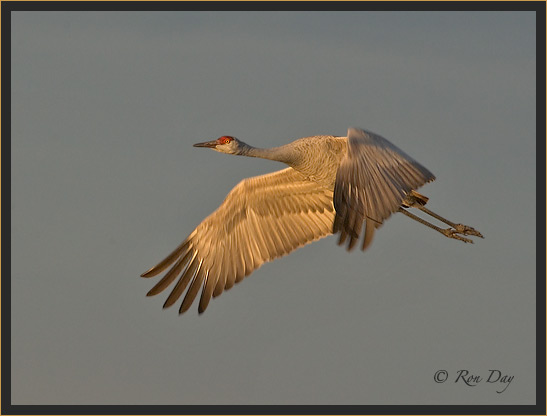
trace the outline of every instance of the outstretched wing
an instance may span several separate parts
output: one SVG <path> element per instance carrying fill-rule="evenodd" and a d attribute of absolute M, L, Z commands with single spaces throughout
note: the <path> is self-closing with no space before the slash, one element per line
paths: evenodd
<path fill-rule="evenodd" d="M 347 154 L 342 160 L 336 176 L 334 195 L 334 204 L 336 211 L 336 215 L 333 228 L 334 233 L 340 232 L 339 245 L 343 244 L 349 235 L 348 250 L 352 249 L 360 236 L 363 224 L 366 223 L 365 235 L 362 247 L 363 251 L 370 244 L 375 229 L 394 212 L 398 210 L 407 193 L 436 178 L 431 172 L 381 136 L 356 128 L 348 128 Z"/>
<path fill-rule="evenodd" d="M 331 234 L 334 217 L 333 192 L 305 179 L 303 175 L 291 168 L 272 173 L 246 179 L 233 188 L 219 208 L 202 222 L 167 258 L 141 276 L 153 277 L 173 265 L 164 277 L 148 292 L 148 296 L 160 293 L 179 278 L 163 307 L 169 307 L 187 290 L 179 312 L 183 313 L 190 307 L 201 287 L 202 291 L 199 306 L 199 314 L 206 309 L 211 297 L 220 295 L 264 263 L 286 254 L 308 243 Z"/>

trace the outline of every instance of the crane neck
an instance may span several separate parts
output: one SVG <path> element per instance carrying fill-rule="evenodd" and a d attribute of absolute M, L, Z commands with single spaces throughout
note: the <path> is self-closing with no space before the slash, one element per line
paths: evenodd
<path fill-rule="evenodd" d="M 288 148 L 290 144 L 266 149 L 258 148 L 251 146 L 245 143 L 238 154 L 245 156 L 252 157 L 256 157 L 265 159 L 278 161 L 292 166 L 298 163 L 300 158 L 300 152 L 293 147 Z"/>

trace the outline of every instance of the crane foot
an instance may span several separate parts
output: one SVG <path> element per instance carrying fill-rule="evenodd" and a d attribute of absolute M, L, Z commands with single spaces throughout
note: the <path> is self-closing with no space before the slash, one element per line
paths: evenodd
<path fill-rule="evenodd" d="M 466 243 L 470 243 L 473 244 L 473 240 L 460 236 L 458 231 L 452 228 L 442 229 L 441 231 L 446 237 L 451 238 L 462 241 Z"/>
<path fill-rule="evenodd" d="M 459 234 L 476 236 L 484 239 L 483 235 L 472 227 L 466 225 L 460 224 L 455 224 L 454 226 L 454 230 Z"/>

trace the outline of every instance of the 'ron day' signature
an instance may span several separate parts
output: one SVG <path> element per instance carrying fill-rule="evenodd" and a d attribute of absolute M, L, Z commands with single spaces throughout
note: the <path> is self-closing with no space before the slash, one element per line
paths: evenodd
<path fill-rule="evenodd" d="M 458 370 L 454 383 L 462 383 L 470 387 L 474 387 L 483 382 L 492 384 L 496 384 L 500 387 L 495 391 L 498 393 L 503 393 L 514 379 L 514 376 L 504 374 L 499 370 L 488 370 L 489 372 L 486 378 L 480 375 L 471 373 L 467 370 Z M 447 370 L 438 370 L 434 376 L 434 380 L 438 383 L 444 383 L 449 378 Z"/>

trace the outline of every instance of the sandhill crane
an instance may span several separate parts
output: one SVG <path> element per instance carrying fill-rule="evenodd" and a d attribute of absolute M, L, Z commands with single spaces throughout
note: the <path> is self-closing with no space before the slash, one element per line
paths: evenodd
<path fill-rule="evenodd" d="M 207 307 L 211 297 L 216 297 L 266 262 L 287 254 L 304 245 L 334 233 L 339 233 L 338 245 L 346 243 L 349 252 L 363 233 L 362 251 L 371 243 L 374 232 L 392 213 L 400 212 L 450 238 L 472 243 L 466 236 L 483 236 L 471 226 L 453 223 L 425 208 L 428 199 L 414 190 L 436 178 L 432 173 L 381 136 L 361 129 L 349 128 L 347 137 L 327 136 L 305 137 L 283 146 L 267 149 L 255 148 L 231 136 L 222 136 L 216 140 L 193 145 L 231 154 L 263 158 L 286 163 L 289 167 L 279 171 L 242 180 L 227 196 L 219 208 L 199 224 L 195 230 L 170 254 L 161 262 L 144 273 L 142 277 L 153 277 L 173 265 L 163 278 L 147 293 L 148 297 L 160 293 L 180 277 L 164 304 L 164 308 L 171 306 L 188 289 L 178 312 L 186 312 L 202 287 L 198 313 L 203 313 Z M 408 208 L 416 208 L 447 224 L 450 228 L 442 229 L 407 211 Z"/>

